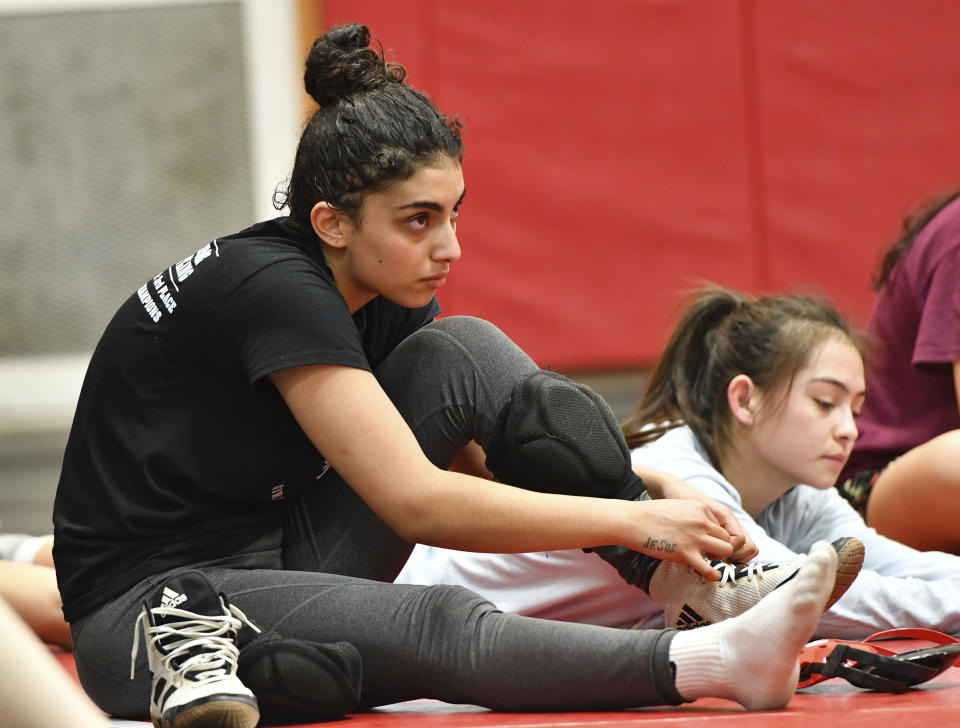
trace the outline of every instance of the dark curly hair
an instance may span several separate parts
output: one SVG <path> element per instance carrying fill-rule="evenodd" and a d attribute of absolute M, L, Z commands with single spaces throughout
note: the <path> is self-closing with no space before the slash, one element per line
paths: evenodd
<path fill-rule="evenodd" d="M 364 25 L 352 24 L 335 28 L 316 40 L 307 56 L 304 80 L 306 90 L 319 106 L 306 124 L 300 139 L 289 184 L 274 195 L 274 206 L 280 209 L 288 205 L 292 221 L 305 229 L 310 229 L 310 212 L 317 202 L 323 201 L 359 222 L 359 212 L 364 196 L 409 176 L 445 156 L 462 162 L 463 147 L 460 122 L 440 113 L 429 98 L 404 82 L 406 71 L 399 63 L 385 63 L 382 48 L 370 48 L 370 33 Z"/>

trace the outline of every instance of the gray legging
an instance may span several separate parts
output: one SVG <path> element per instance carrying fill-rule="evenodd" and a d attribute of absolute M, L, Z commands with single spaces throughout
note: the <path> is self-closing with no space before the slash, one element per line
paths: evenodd
<path fill-rule="evenodd" d="M 674 685 L 668 654 L 674 631 L 633 631 L 540 620 L 503 613 L 478 595 L 459 587 L 391 584 L 413 548 L 390 530 L 334 471 L 328 471 L 318 488 L 290 505 L 281 531 L 250 535 L 252 545 L 239 554 L 184 566 L 199 569 L 263 631 L 316 642 L 350 642 L 363 659 L 363 706 L 372 706 L 421 697 L 486 706 L 504 711 L 609 709 L 683 702 Z M 409 337 L 377 368 L 376 377 L 413 430 L 431 462 L 444 468 L 471 438 L 484 445 L 516 382 L 538 367 L 494 326 L 475 318 L 451 317 L 430 324 Z M 102 709 L 116 716 L 143 717 L 149 712 L 150 673 L 142 649 L 134 682 L 129 677 L 133 625 L 139 610 L 173 571 L 149 576 L 126 593 L 71 624 L 78 674 L 85 689 Z"/>

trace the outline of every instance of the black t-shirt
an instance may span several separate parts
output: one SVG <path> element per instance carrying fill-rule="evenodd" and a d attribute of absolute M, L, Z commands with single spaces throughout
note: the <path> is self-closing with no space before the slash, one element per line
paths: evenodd
<path fill-rule="evenodd" d="M 77 619 L 154 572 L 233 553 L 279 522 L 281 504 L 314 483 L 326 462 L 299 427 L 267 375 L 280 369 L 311 364 L 334 364 L 372 370 L 401 340 L 440 313 L 435 300 L 421 309 L 405 309 L 378 296 L 352 316 L 334 281 L 315 236 L 298 232 L 284 217 L 212 242 L 154 277 L 125 302 L 110 322 L 90 361 L 66 449 L 54 507 L 55 557 L 66 619 Z"/>

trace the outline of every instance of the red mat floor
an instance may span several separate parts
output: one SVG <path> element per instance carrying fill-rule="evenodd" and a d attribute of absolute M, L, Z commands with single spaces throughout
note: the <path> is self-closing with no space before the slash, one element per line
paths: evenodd
<path fill-rule="evenodd" d="M 747 728 L 794 728 L 800 726 L 850 728 L 947 728 L 960 727 L 960 667 L 953 667 L 926 683 L 900 695 L 867 692 L 839 679 L 832 679 L 798 692 L 784 710 L 747 713 L 732 702 L 718 699 L 702 699 L 678 708 L 649 708 L 612 712 L 552 713 L 497 713 L 474 706 L 456 705 L 427 700 L 420 700 L 388 706 L 369 713 L 353 714 L 341 720 L 327 723 L 310 724 L 311 728 L 323 726 L 353 728 L 500 728 L 601 726 L 607 728 L 632 726 L 681 728 L 709 726 Z M 57 657 L 67 670 L 76 676 L 71 654 L 58 653 Z M 888 642 L 883 644 L 899 652 L 898 642 Z M 121 725 L 139 725 L 125 720 Z M 916 648 L 916 642 L 902 648 Z"/>

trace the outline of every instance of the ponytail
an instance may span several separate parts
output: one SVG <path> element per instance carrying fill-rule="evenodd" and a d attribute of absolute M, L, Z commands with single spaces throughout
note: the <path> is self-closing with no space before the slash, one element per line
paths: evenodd
<path fill-rule="evenodd" d="M 731 313 L 748 302 L 747 296 L 717 286 L 693 292 L 685 312 L 676 326 L 650 379 L 638 407 L 622 426 L 628 447 L 637 447 L 657 439 L 667 431 L 683 424 L 688 424 L 711 460 L 716 460 L 711 423 L 719 406 L 718 397 L 725 397 L 725 384 L 715 381 L 719 369 L 710 362 L 718 341 L 718 332 Z"/>
<path fill-rule="evenodd" d="M 638 447 L 653 441 L 677 426 L 688 425 L 713 465 L 719 468 L 719 453 L 729 444 L 732 416 L 727 401 L 727 389 L 731 380 L 739 374 L 746 374 L 762 392 L 769 393 L 789 384 L 798 370 L 805 365 L 816 346 L 834 335 L 850 342 L 863 355 L 864 343 L 828 302 L 803 296 L 770 296 L 755 299 L 735 291 L 713 286 L 692 292 L 686 309 L 669 340 L 636 409 L 621 425 L 629 448 Z"/>

